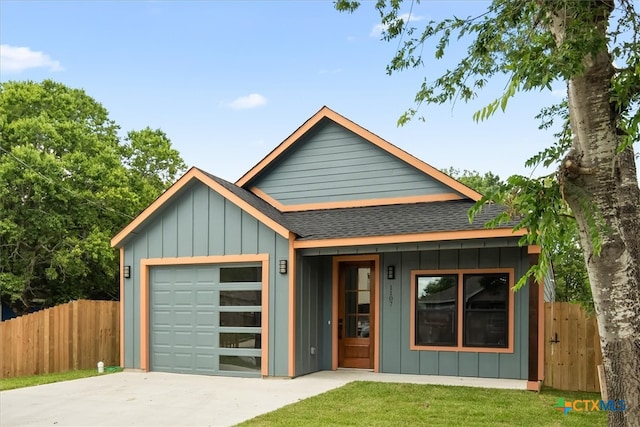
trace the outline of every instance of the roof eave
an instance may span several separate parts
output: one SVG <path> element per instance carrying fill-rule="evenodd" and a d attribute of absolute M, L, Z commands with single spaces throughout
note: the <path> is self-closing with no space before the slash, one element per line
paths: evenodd
<path fill-rule="evenodd" d="M 113 238 L 110 243 L 112 247 L 119 248 L 123 246 L 129 236 L 145 224 L 155 212 L 160 209 L 173 198 L 173 196 L 195 179 L 201 182 L 254 217 L 285 238 L 289 239 L 290 231 L 286 227 L 269 217 L 218 183 L 196 167 L 192 167 L 180 178 Z"/>
<path fill-rule="evenodd" d="M 430 232 L 409 234 L 334 238 L 303 240 L 298 240 L 294 241 L 294 248 L 298 249 L 309 248 L 318 248 L 390 244 L 411 243 L 442 241 L 479 239 L 518 237 L 528 234 L 526 230 L 514 230 L 511 228 L 498 228 L 495 229 L 461 230 Z"/>

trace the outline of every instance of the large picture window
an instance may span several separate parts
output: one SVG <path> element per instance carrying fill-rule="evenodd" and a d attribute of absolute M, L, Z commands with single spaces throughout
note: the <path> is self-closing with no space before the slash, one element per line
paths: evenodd
<path fill-rule="evenodd" d="M 431 271 L 412 271 L 411 348 L 421 350 L 478 351 L 513 352 L 513 340 L 513 273 L 512 269 L 491 269 L 485 270 Z"/>

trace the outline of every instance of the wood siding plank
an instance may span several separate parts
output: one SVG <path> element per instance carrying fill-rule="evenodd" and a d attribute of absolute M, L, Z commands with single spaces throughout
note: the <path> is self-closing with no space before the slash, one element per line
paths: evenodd
<path fill-rule="evenodd" d="M 257 180 L 254 185 L 284 205 L 353 200 L 361 200 L 405 196 L 431 195 L 456 192 L 443 184 L 335 123 L 327 122 L 298 142 L 286 156 L 266 174 Z"/>

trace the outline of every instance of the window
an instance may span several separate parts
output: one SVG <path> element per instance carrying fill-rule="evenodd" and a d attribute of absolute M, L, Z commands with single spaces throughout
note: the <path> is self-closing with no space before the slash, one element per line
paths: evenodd
<path fill-rule="evenodd" d="M 221 267 L 220 270 L 220 283 L 254 282 L 261 282 L 261 275 L 262 271 L 261 267 Z"/>
<path fill-rule="evenodd" d="M 508 337 L 509 276 L 505 273 L 496 273 L 492 274 L 463 274 L 464 313 L 463 320 L 464 333 L 463 346 L 470 347 L 507 347 Z"/>
<path fill-rule="evenodd" d="M 417 345 L 434 345 L 457 346 L 457 275 L 443 275 L 441 276 L 417 276 L 416 331 L 415 341 Z"/>
<path fill-rule="evenodd" d="M 513 269 L 489 269 L 484 270 L 434 271 L 412 271 L 411 349 L 421 350 L 478 351 L 513 352 L 513 293 L 510 289 L 513 285 Z"/>

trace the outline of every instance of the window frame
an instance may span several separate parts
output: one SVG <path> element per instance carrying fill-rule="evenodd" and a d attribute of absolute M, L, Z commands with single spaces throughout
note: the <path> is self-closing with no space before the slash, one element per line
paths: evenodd
<path fill-rule="evenodd" d="M 515 311 L 514 278 L 515 268 L 487 268 L 485 269 L 453 269 L 431 270 L 411 270 L 410 319 L 410 350 L 462 352 L 510 353 L 514 353 Z M 464 306 L 463 302 L 464 282 L 464 274 L 495 274 L 500 273 L 508 275 L 508 307 L 507 311 L 508 327 L 507 335 L 508 343 L 506 347 L 476 347 L 464 346 Z M 437 276 L 439 275 L 457 275 L 458 279 L 457 286 L 456 319 L 456 345 L 450 346 L 416 344 L 417 279 L 421 276 Z"/>

